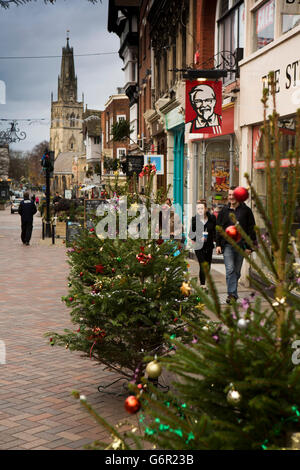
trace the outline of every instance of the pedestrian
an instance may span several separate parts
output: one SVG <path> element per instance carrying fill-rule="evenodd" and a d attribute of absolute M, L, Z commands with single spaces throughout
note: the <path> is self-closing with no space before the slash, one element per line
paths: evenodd
<path fill-rule="evenodd" d="M 40 204 L 39 203 L 39 197 L 37 196 L 36 195 L 35 200 L 36 205 Z"/>
<path fill-rule="evenodd" d="M 159 214 L 159 229 L 162 233 L 163 238 L 166 238 L 169 232 L 169 238 L 179 240 L 184 243 L 183 235 L 182 230 L 182 225 L 180 217 L 176 212 L 175 207 L 174 208 L 170 198 L 167 198 L 162 206 L 162 210 Z"/>
<path fill-rule="evenodd" d="M 31 198 L 32 202 L 34 202 L 35 204 L 36 198 L 34 194 L 33 194 Z"/>
<path fill-rule="evenodd" d="M 62 199 L 60 195 L 59 196 L 59 192 L 56 192 L 52 202 L 53 202 L 54 209 L 55 215 L 56 215 L 58 211 L 57 211 L 60 200 Z"/>
<path fill-rule="evenodd" d="M 238 283 L 240 276 L 244 257 L 228 242 L 225 239 L 221 234 L 217 232 L 216 239 L 216 253 L 219 254 L 223 253 L 226 275 L 227 292 L 228 296 L 225 302 L 229 303 L 238 299 Z M 228 204 L 222 208 L 218 216 L 217 224 L 225 230 L 228 226 L 235 225 L 231 218 L 231 214 L 234 214 L 238 222 L 245 232 L 251 239 L 256 244 L 255 223 L 254 216 L 252 210 L 243 202 L 238 202 L 234 196 L 234 192 L 235 186 L 231 186 L 228 192 Z M 250 247 L 242 237 L 238 244 L 248 255 L 252 252 Z"/>
<path fill-rule="evenodd" d="M 214 242 L 216 237 L 216 217 L 208 211 L 206 200 L 197 200 L 196 215 L 191 218 L 191 226 L 189 234 L 189 238 L 194 242 L 194 249 L 199 265 L 199 274 L 200 284 L 204 287 L 206 281 L 203 263 L 207 263 L 210 271 L 214 246 Z"/>
<path fill-rule="evenodd" d="M 32 233 L 33 223 L 33 216 L 37 211 L 35 203 L 29 199 L 29 193 L 25 191 L 23 201 L 21 201 L 18 211 L 21 217 L 21 239 L 24 245 L 29 245 Z"/>

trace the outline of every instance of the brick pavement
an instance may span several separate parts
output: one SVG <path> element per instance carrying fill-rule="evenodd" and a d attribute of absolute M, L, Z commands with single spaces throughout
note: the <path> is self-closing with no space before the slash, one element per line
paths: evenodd
<path fill-rule="evenodd" d="M 6 364 L 0 364 L 0 450 L 43 449 L 82 449 L 84 445 L 95 440 L 105 440 L 107 434 L 71 395 L 73 389 L 87 396 L 88 402 L 110 423 L 115 424 L 125 418 L 138 425 L 137 417 L 128 415 L 124 408 L 124 398 L 99 393 L 97 389 L 98 385 L 105 385 L 119 377 L 115 374 L 107 371 L 101 366 L 87 358 L 81 357 L 79 352 L 71 352 L 60 347 L 51 347 L 48 339 L 43 336 L 45 332 L 53 330 L 58 332 L 74 326 L 70 323 L 69 312 L 60 297 L 67 294 L 67 279 L 69 266 L 66 262 L 65 246 L 41 243 L 41 219 L 35 215 L 33 236 L 30 247 L 22 245 L 20 238 L 20 219 L 18 214 L 11 215 L 9 209 L 0 212 L 0 340 L 4 341 L 6 346 Z M 220 292 L 225 292 L 223 265 L 213 265 L 213 275 Z M 197 262 L 190 260 L 192 274 L 198 276 L 198 267 Z"/>
<path fill-rule="evenodd" d="M 41 219 L 35 215 L 33 236 L 30 246 L 23 246 L 20 239 L 20 218 L 18 214 L 13 215 L 7 210 L 0 212 L 0 338 L 6 344 L 6 364 L 0 364 L 0 450 L 49 449 L 82 449 L 85 444 L 98 440 L 105 440 L 107 434 L 71 395 L 72 390 L 76 390 L 85 395 L 92 406 L 111 423 L 115 424 L 124 418 L 129 419 L 136 423 L 137 417 L 130 417 L 124 409 L 124 397 L 116 397 L 98 393 L 97 385 L 110 383 L 118 377 L 89 359 L 81 357 L 79 352 L 72 352 L 60 347 L 51 347 L 48 339 L 43 336 L 45 332 L 53 330 L 58 332 L 73 326 L 69 319 L 69 312 L 60 297 L 67 294 L 67 278 L 69 266 L 66 262 L 65 246 L 40 244 L 41 228 Z"/>

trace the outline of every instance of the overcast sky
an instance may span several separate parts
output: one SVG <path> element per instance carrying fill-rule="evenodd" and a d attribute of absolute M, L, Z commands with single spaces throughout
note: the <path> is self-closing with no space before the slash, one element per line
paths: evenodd
<path fill-rule="evenodd" d="M 124 85 L 124 74 L 121 69 L 123 64 L 118 54 L 86 57 L 76 57 L 76 54 L 107 52 L 117 52 L 119 48 L 119 37 L 107 31 L 108 0 L 94 5 L 85 0 L 57 0 L 55 5 L 45 5 L 43 0 L 18 7 L 12 6 L 7 10 L 0 8 L 0 57 L 15 56 L 31 56 L 58 55 L 60 58 L 36 59 L 0 59 L 0 79 L 6 83 L 6 104 L 0 104 L 0 118 L 14 118 L 18 119 L 45 118 L 50 121 L 51 91 L 57 100 L 57 79 L 60 71 L 62 47 L 66 45 L 66 31 L 70 29 L 70 46 L 74 48 L 75 62 L 75 71 L 78 81 L 78 98 L 79 102 L 84 92 L 84 101 L 89 108 L 104 109 L 104 105 L 110 95 L 116 93 L 116 88 Z M 28 134 L 26 140 L 10 147 L 16 150 L 30 150 L 41 141 L 50 139 L 50 124 L 36 125 L 20 121 L 18 126 Z M 9 126 L 0 122 L 0 131 L 5 129 Z"/>

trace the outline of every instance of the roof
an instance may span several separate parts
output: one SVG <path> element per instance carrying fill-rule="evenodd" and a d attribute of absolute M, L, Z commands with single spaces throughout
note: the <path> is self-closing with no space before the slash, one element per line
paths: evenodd
<path fill-rule="evenodd" d="M 79 157 L 81 154 L 78 152 L 60 152 L 54 163 L 54 174 L 72 174 L 72 166 L 73 158 L 75 157 Z"/>
<path fill-rule="evenodd" d="M 86 109 L 83 114 L 83 132 L 84 136 L 88 131 L 88 135 L 93 137 L 102 135 L 101 134 L 101 117 L 102 111 L 98 110 Z"/>

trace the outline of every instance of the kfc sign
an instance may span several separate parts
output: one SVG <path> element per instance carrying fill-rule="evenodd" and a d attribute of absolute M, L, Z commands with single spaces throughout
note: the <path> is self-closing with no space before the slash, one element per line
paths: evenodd
<path fill-rule="evenodd" d="M 222 81 L 207 81 L 201 82 L 197 81 L 186 81 L 186 110 L 185 121 L 189 127 L 189 133 L 221 134 L 222 130 Z"/>

